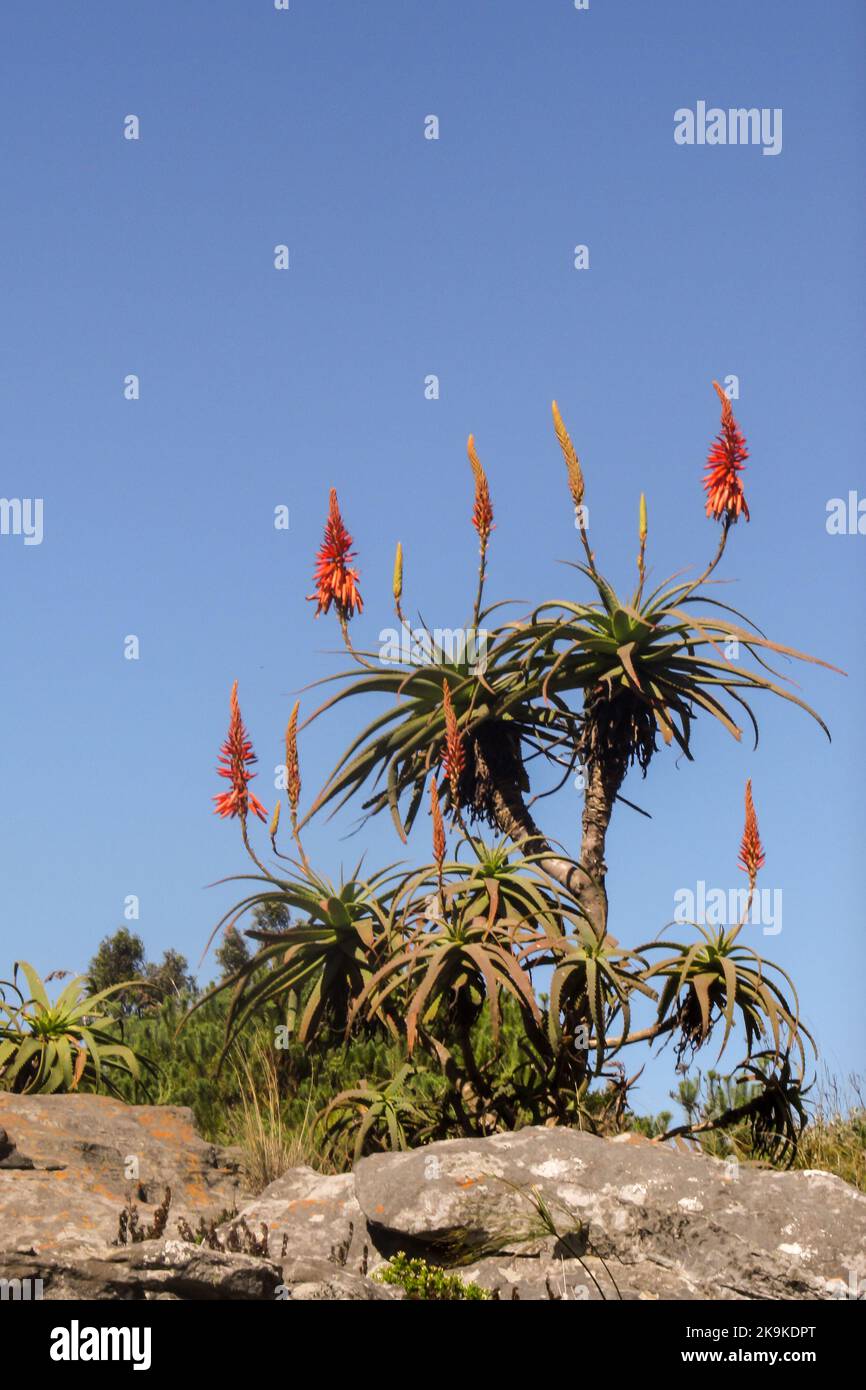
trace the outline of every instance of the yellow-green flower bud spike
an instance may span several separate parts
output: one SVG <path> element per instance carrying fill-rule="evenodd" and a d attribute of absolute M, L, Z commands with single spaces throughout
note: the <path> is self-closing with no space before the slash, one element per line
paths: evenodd
<path fill-rule="evenodd" d="M 584 489 L 584 480 L 582 471 L 576 451 L 563 421 L 556 401 L 551 402 L 555 430 L 566 465 L 569 487 L 575 507 L 579 508 L 583 505 Z"/>
<path fill-rule="evenodd" d="M 402 596 L 403 576 L 403 557 L 402 544 L 398 541 L 396 549 L 393 577 L 393 594 L 395 601 L 399 602 Z"/>

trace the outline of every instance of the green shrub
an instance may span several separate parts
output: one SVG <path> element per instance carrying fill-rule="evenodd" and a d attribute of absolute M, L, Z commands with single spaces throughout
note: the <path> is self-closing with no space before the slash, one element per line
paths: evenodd
<path fill-rule="evenodd" d="M 385 1268 L 372 1275 L 378 1282 L 403 1287 L 409 1300 L 443 1301 L 490 1300 L 493 1295 L 475 1283 L 464 1283 L 459 1277 L 449 1274 L 441 1268 L 429 1265 L 424 1259 L 407 1257 L 404 1252 L 398 1252 Z"/>

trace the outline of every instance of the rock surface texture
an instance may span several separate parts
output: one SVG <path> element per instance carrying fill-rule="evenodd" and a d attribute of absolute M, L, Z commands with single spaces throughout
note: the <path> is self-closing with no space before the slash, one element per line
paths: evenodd
<path fill-rule="evenodd" d="M 505 1299 L 832 1299 L 866 1286 L 866 1196 L 822 1171 L 781 1173 L 673 1150 L 632 1135 L 607 1140 L 570 1130 L 533 1128 L 485 1139 L 446 1141 L 404 1154 L 381 1154 L 362 1160 L 351 1175 L 323 1176 L 306 1167 L 291 1170 L 253 1198 L 246 1192 L 238 1156 L 202 1141 L 187 1109 L 131 1106 L 96 1096 L 20 1097 L 0 1093 L 0 1282 L 0 1296 L 101 1299 L 395 1301 L 402 1293 L 369 1277 L 398 1250 L 439 1263 Z M 134 1206 L 137 1239 L 117 1244 L 121 1224 L 129 1227 Z M 163 1225 L 157 1212 L 168 1186 L 173 1200 Z"/>
<path fill-rule="evenodd" d="M 137 1203 L 143 1224 L 150 1221 L 168 1186 L 172 1193 L 172 1216 L 184 1216 L 195 1226 L 201 1217 L 232 1211 L 245 1196 L 238 1158 L 204 1141 L 196 1131 L 191 1111 L 183 1107 L 128 1106 L 109 1097 L 92 1095 L 20 1096 L 0 1092 L 0 1162 L 0 1249 L 78 1252 L 102 1248 L 117 1237 L 119 1214 L 125 1205 Z"/>

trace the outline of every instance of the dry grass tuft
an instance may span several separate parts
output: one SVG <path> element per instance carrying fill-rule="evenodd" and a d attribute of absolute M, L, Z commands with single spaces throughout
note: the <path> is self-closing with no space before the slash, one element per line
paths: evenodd
<path fill-rule="evenodd" d="M 285 1122 L 277 1067 L 273 1049 L 257 1037 L 250 1052 L 241 1052 L 234 1067 L 242 1103 L 232 1138 L 243 1150 L 246 1170 L 253 1191 L 257 1193 L 292 1168 L 309 1165 L 320 1171 L 336 1171 L 324 1163 L 315 1137 L 312 1110 L 312 1093 L 308 1100 L 301 1123 L 289 1128 Z"/>
<path fill-rule="evenodd" d="M 813 1108 L 809 1123 L 802 1134 L 794 1167 L 798 1169 L 820 1169 L 837 1175 L 861 1190 L 866 1192 L 866 1102 L 864 1078 L 855 1074 L 850 1076 L 844 1086 L 829 1076 L 822 1077 L 813 1095 Z"/>

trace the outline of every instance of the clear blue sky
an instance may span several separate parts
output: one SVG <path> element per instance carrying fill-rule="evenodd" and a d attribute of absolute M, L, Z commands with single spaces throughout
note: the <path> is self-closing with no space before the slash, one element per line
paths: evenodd
<path fill-rule="evenodd" d="M 267 805 L 293 691 L 338 667 L 336 627 L 304 603 L 332 483 L 358 545 L 366 610 L 354 633 L 361 645 L 389 624 L 393 543 L 404 541 L 408 603 L 443 628 L 464 621 L 476 557 L 465 437 L 474 430 L 497 508 L 489 596 L 536 599 L 574 593 L 575 536 L 549 411 L 557 397 L 585 464 L 594 544 L 613 581 L 631 582 L 639 491 L 649 496 L 653 574 L 705 561 L 716 534 L 702 512 L 701 468 L 719 417 L 711 378 L 738 375 L 753 522 L 734 534 L 725 568 L 733 600 L 778 638 L 839 662 L 848 679 L 807 668 L 803 689 L 832 725 L 833 745 L 798 711 L 760 700 L 764 736 L 757 754 L 702 723 L 692 766 L 662 753 L 633 793 L 654 819 L 619 809 L 608 847 L 615 933 L 628 944 L 649 938 L 672 916 L 675 890 L 697 883 L 735 887 L 744 779 L 751 774 L 768 859 L 763 884 L 784 890 L 783 933 L 749 940 L 792 972 L 828 1067 L 841 1075 L 864 1062 L 864 537 L 826 534 L 827 499 L 865 489 L 862 192 L 864 9 L 854 0 L 652 4 L 433 0 L 294 0 L 284 14 L 268 0 L 61 4 L 6 0 L 0 21 L 2 495 L 44 498 L 44 543 L 0 537 L 4 624 L 1 974 L 23 955 L 42 969 L 82 967 L 136 893 L 149 955 L 174 946 L 195 962 L 232 889 L 204 885 L 245 866 L 235 827 L 210 813 L 233 678 L 261 761 L 255 789 Z M 678 147 L 673 112 L 698 103 L 783 108 L 783 153 L 771 159 L 752 147 Z M 401 852 L 385 820 L 353 839 L 350 813 L 310 829 L 308 852 L 327 871 L 366 848 L 371 866 Z M 301 747 L 305 791 L 314 792 L 351 730 L 337 717 L 311 730 Z M 550 832 L 574 843 L 580 799 L 570 790 L 545 806 Z M 648 1069 L 638 1103 L 660 1105 L 671 1081 L 668 1061 Z M 273 269 L 274 244 L 290 245 L 291 270 Z M 123 399 L 126 374 L 140 375 L 141 400 Z M 572 268 L 575 244 L 590 246 L 590 270 Z M 290 507 L 290 531 L 273 530 L 274 506 Z M 123 660 L 125 635 L 139 636 L 140 661 Z M 141 118 L 140 141 L 122 138 L 127 114 Z M 440 376 L 441 399 L 424 400 L 427 374 Z M 438 143 L 422 135 L 429 113 L 442 123 Z"/>

